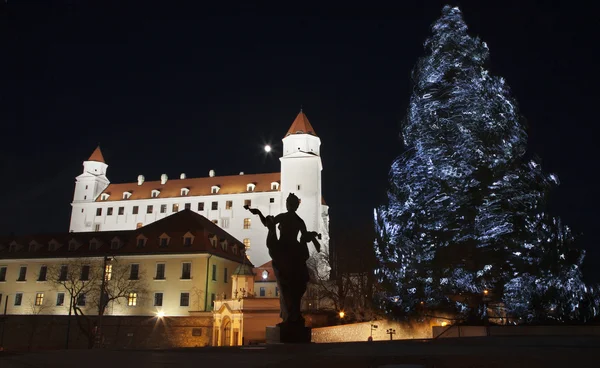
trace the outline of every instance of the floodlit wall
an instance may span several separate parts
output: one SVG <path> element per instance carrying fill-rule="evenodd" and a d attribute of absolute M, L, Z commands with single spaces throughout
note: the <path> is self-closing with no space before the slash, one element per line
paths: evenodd
<path fill-rule="evenodd" d="M 318 328 L 312 328 L 312 342 L 317 343 L 351 342 L 362 341 L 367 341 L 371 333 L 371 322 L 358 323 Z M 372 330 L 372 336 L 374 341 L 390 340 L 390 335 L 386 333 L 388 329 L 395 329 L 395 334 L 391 337 L 395 340 L 432 338 L 432 331 L 430 323 L 427 321 L 422 322 L 404 323 L 382 320 L 373 322 L 377 327 Z"/>

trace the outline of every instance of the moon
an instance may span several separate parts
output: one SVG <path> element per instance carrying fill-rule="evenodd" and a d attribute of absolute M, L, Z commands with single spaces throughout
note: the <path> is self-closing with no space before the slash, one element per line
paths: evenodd
<path fill-rule="evenodd" d="M 264 147 L 264 151 L 267 153 L 271 152 L 272 149 L 270 145 L 265 145 Z"/>

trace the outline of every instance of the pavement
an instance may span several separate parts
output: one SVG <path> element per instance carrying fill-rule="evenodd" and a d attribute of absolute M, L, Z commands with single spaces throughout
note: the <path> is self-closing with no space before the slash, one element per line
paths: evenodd
<path fill-rule="evenodd" d="M 0 368 L 59 368 L 121 368 L 219 367 L 314 368 L 320 367 L 381 368 L 467 368 L 508 367 L 513 368 L 600 367 L 600 337 L 588 336 L 532 336 L 528 337 L 489 337 L 365 342 L 324 344 L 278 344 L 235 347 L 215 347 L 161 350 L 64 350 L 29 352 L 0 352 Z"/>

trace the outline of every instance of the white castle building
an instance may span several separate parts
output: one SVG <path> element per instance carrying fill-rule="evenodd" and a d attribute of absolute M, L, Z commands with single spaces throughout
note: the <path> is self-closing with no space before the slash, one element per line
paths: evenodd
<path fill-rule="evenodd" d="M 328 278 L 330 269 L 328 260 L 329 250 L 329 222 L 328 207 L 323 200 L 321 173 L 323 167 L 320 155 L 320 141 L 305 114 L 301 110 L 283 139 L 283 155 L 280 159 L 281 171 L 276 173 L 244 174 L 229 176 L 217 176 L 212 169 L 208 177 L 188 178 L 182 173 L 177 179 L 171 179 L 164 173 L 158 181 L 146 181 L 144 175 L 139 175 L 137 182 L 123 183 L 111 183 L 107 176 L 107 165 L 98 146 L 89 159 L 83 162 L 83 173 L 76 178 L 70 226 L 70 232 L 130 230 L 141 227 L 184 209 L 190 209 L 209 219 L 233 236 L 245 244 L 250 261 L 256 265 L 262 265 L 270 260 L 266 246 L 267 229 L 262 225 L 259 219 L 243 208 L 246 204 L 259 209 L 266 215 L 275 215 L 286 211 L 285 201 L 290 192 L 296 194 L 302 201 L 297 213 L 304 220 L 309 231 L 318 231 L 321 235 L 321 253 L 317 254 L 313 246 L 309 245 L 311 259 L 317 266 L 320 277 Z"/>

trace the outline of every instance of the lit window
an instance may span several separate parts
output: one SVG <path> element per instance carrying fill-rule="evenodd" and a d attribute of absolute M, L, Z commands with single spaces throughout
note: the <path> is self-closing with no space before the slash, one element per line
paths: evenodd
<path fill-rule="evenodd" d="M 250 208 L 251 204 L 251 200 L 250 199 L 246 199 L 245 201 L 244 199 L 244 206 L 249 206 Z"/>
<path fill-rule="evenodd" d="M 232 208 L 232 201 L 230 200 L 225 202 L 227 203 L 226 204 L 225 209 L 228 210 Z"/>
<path fill-rule="evenodd" d="M 128 296 L 127 306 L 136 306 L 137 304 L 137 293 L 135 292 L 130 292 Z"/>
<path fill-rule="evenodd" d="M 112 265 L 108 264 L 105 269 L 105 279 L 106 281 L 110 281 L 112 277 Z"/>
<path fill-rule="evenodd" d="M 179 204 L 173 204 L 172 208 L 172 212 L 174 212 L 174 213 L 179 211 Z"/>
<path fill-rule="evenodd" d="M 243 229 L 250 229 L 251 225 L 251 219 L 249 218 L 245 218 L 243 224 Z"/>
<path fill-rule="evenodd" d="M 271 190 L 278 190 L 279 188 L 279 183 L 277 182 L 272 182 L 271 185 Z"/>
<path fill-rule="evenodd" d="M 249 192 L 253 192 L 255 189 L 256 185 L 254 183 L 251 183 L 247 184 L 247 191 Z"/>
<path fill-rule="evenodd" d="M 262 273 L 262 279 L 265 280 L 267 279 L 269 274 L 267 270 L 264 270 Z"/>
<path fill-rule="evenodd" d="M 218 224 L 218 220 L 216 219 L 215 219 L 211 221 L 215 224 Z"/>
<path fill-rule="evenodd" d="M 250 239 L 249 238 L 245 238 L 243 241 L 244 246 L 246 250 L 250 249 L 251 243 Z"/>
<path fill-rule="evenodd" d="M 35 304 L 35 306 L 42 306 L 44 297 L 44 293 L 36 293 Z"/>
<path fill-rule="evenodd" d="M 136 224 L 136 229 L 142 228 L 143 227 L 143 223 L 139 222 Z"/>
<path fill-rule="evenodd" d="M 160 213 L 166 213 L 167 209 L 167 205 L 166 204 L 162 204 L 160 207 Z"/>

